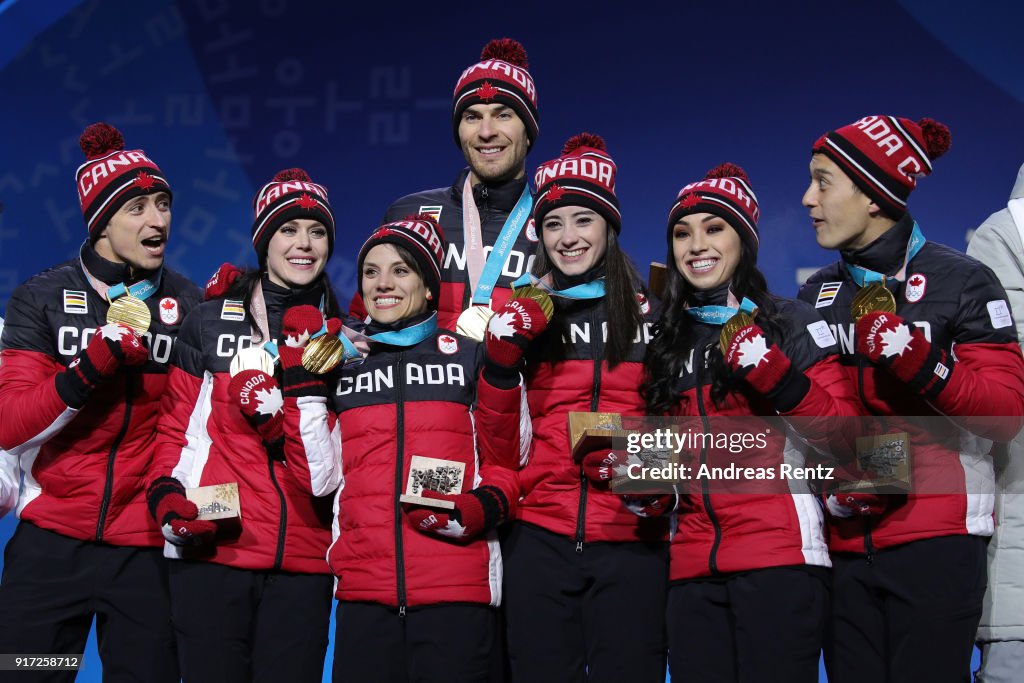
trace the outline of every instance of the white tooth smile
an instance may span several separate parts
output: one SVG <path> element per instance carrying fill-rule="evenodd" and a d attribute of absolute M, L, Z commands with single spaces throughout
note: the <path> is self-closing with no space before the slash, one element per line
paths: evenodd
<path fill-rule="evenodd" d="M 706 272 L 712 269 L 717 263 L 719 259 L 703 259 L 692 261 L 690 264 L 691 269 L 699 273 Z"/>
<path fill-rule="evenodd" d="M 376 305 L 380 306 L 384 306 L 393 305 L 398 303 L 399 299 L 395 297 L 380 297 L 374 300 Z"/>
<path fill-rule="evenodd" d="M 586 248 L 580 248 L 573 250 L 564 250 L 561 252 L 564 257 L 569 258 L 573 258 L 581 255 L 585 252 Z"/>
<path fill-rule="evenodd" d="M 314 262 L 312 259 L 304 258 L 288 258 L 289 263 L 296 265 L 310 265 Z"/>
<path fill-rule="evenodd" d="M 502 148 L 478 148 L 479 153 L 485 155 L 491 155 L 499 153 L 502 151 Z"/>

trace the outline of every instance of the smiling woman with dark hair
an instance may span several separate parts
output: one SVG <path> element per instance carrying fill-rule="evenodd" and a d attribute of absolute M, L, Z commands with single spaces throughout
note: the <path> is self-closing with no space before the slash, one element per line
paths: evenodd
<path fill-rule="evenodd" d="M 857 415 L 858 406 L 853 389 L 838 366 L 833 335 L 810 305 L 771 295 L 757 264 L 759 205 L 743 169 L 725 163 L 681 190 L 669 213 L 667 236 L 670 262 L 662 317 L 646 362 L 647 375 L 642 390 L 650 415 L 700 416 L 706 432 L 718 425 L 765 433 L 767 447 L 739 454 L 707 447 L 692 455 L 694 472 L 701 466 L 753 465 L 775 472 L 775 480 L 740 482 L 723 493 L 726 484 L 706 479 L 682 496 L 671 546 L 670 581 L 667 618 L 670 668 L 675 677 L 697 681 L 807 683 L 817 681 L 819 656 L 828 611 L 830 566 L 821 506 L 805 481 L 780 481 L 781 464 L 802 465 L 806 454 L 803 442 L 765 422 L 720 419 L 765 416 L 800 417 L 801 437 L 821 446 L 838 427 L 832 417 Z"/>

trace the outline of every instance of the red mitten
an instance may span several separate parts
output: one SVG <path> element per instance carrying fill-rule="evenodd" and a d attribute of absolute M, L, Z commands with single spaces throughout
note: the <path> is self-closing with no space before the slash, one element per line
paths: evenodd
<path fill-rule="evenodd" d="M 888 500 L 886 496 L 867 492 L 847 492 L 827 495 L 826 505 L 830 513 L 835 517 L 842 518 L 879 516 L 888 508 Z"/>
<path fill-rule="evenodd" d="M 68 406 L 78 409 L 85 404 L 93 389 L 104 380 L 114 375 L 122 365 L 137 366 L 146 363 L 149 353 L 141 339 L 131 328 L 119 323 L 109 323 L 96 329 L 88 344 L 68 366 L 65 371 L 57 375 L 55 380 L 57 392 Z"/>
<path fill-rule="evenodd" d="M 744 379 L 754 390 L 770 399 L 778 412 L 787 412 L 797 406 L 810 389 L 810 381 L 803 373 L 794 368 L 785 353 L 774 343 L 769 343 L 762 328 L 755 323 L 739 329 L 733 336 L 724 352 L 725 361 L 734 374 Z"/>
<path fill-rule="evenodd" d="M 944 388 L 951 375 L 952 367 L 944 350 L 931 344 L 920 329 L 909 326 L 903 318 L 893 313 L 875 311 L 862 316 L 856 323 L 855 333 L 858 353 L 868 358 L 872 363 L 886 367 L 901 380 L 928 398 L 933 398 Z"/>
<path fill-rule="evenodd" d="M 243 271 L 232 264 L 228 263 L 223 263 L 207 282 L 204 291 L 204 300 L 210 300 L 225 296 L 227 292 Z"/>
<path fill-rule="evenodd" d="M 216 525 L 213 521 L 197 520 L 198 512 L 197 506 L 186 498 L 184 486 L 176 479 L 171 477 L 161 477 L 154 481 L 147 491 L 147 503 L 151 515 L 160 527 L 166 540 L 175 545 L 196 545 L 213 542 L 216 533 Z"/>
<path fill-rule="evenodd" d="M 258 370 L 245 370 L 237 374 L 231 379 L 228 390 L 243 414 L 261 436 L 265 443 L 272 444 L 283 437 L 283 397 L 279 386 L 274 378 Z"/>
<path fill-rule="evenodd" d="M 498 487 L 484 485 L 463 494 L 453 495 L 441 494 L 428 489 L 422 492 L 423 497 L 454 502 L 455 508 L 450 510 L 429 508 L 418 506 L 408 506 L 406 511 L 413 526 L 420 532 L 460 540 L 471 540 L 479 537 L 508 519 L 510 505 L 505 495 Z"/>
<path fill-rule="evenodd" d="M 311 305 L 303 305 L 287 309 L 282 322 L 282 340 L 278 347 L 282 368 L 282 375 L 285 395 L 294 397 L 315 395 L 326 396 L 328 392 L 327 386 L 321 378 L 305 369 L 301 363 L 303 352 L 312 337 L 323 329 L 325 322 L 320 310 Z M 326 321 L 327 333 L 337 335 L 341 327 L 341 321 L 334 317 Z"/>
<path fill-rule="evenodd" d="M 537 301 L 526 297 L 510 299 L 495 312 L 488 323 L 485 339 L 485 346 L 488 359 L 502 367 L 511 368 L 518 366 L 531 341 L 541 334 L 547 327 L 547 319 Z"/>
<path fill-rule="evenodd" d="M 608 488 L 612 480 L 616 475 L 623 476 L 627 465 L 627 453 L 601 449 L 584 454 L 581 462 L 581 466 L 586 477 L 596 486 L 600 488 Z"/>
<path fill-rule="evenodd" d="M 676 494 L 660 494 L 644 495 L 622 494 L 620 498 L 627 509 L 634 514 L 644 518 L 664 516 L 676 510 L 678 497 Z"/>

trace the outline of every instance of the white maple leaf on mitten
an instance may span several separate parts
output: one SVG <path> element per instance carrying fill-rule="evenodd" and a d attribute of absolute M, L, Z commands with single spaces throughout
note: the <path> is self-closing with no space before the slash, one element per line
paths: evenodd
<path fill-rule="evenodd" d="M 502 312 L 494 315 L 489 322 L 488 327 L 488 332 L 493 336 L 497 338 L 510 337 L 515 333 L 515 329 L 512 324 L 515 318 L 515 313 L 511 312 Z"/>
<path fill-rule="evenodd" d="M 909 347 L 912 337 L 909 327 L 905 324 L 901 324 L 891 331 L 884 331 L 880 334 L 883 347 L 882 355 L 886 357 L 891 357 L 895 355 L 901 356 Z"/>
<path fill-rule="evenodd" d="M 103 338 L 112 341 L 120 341 L 125 335 L 130 334 L 130 330 L 125 326 L 115 323 L 109 323 L 102 326 L 100 329 Z"/>
<path fill-rule="evenodd" d="M 762 335 L 758 334 L 740 343 L 739 350 L 739 364 L 743 367 L 757 367 L 767 354 L 769 350 L 766 343 L 766 338 Z"/>
<path fill-rule="evenodd" d="M 291 348 L 304 348 L 310 339 L 312 334 L 309 330 L 304 330 L 303 333 L 296 337 L 288 335 L 284 335 L 285 345 Z"/>
<path fill-rule="evenodd" d="M 256 390 L 254 397 L 257 403 L 257 413 L 263 415 L 273 415 L 283 409 L 283 395 L 279 388 L 275 386 L 271 390 L 261 389 Z"/>

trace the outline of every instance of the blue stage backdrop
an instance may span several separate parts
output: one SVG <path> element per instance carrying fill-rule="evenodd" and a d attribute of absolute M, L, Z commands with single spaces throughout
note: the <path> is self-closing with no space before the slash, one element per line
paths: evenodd
<path fill-rule="evenodd" d="M 223 261 L 253 263 L 249 239 L 253 191 L 283 167 L 301 166 L 329 189 L 338 220 L 338 247 L 328 270 L 346 301 L 354 288 L 354 253 L 393 199 L 410 191 L 448 184 L 463 164 L 450 124 L 450 95 L 456 79 L 491 37 L 511 36 L 525 43 L 539 94 L 540 136 L 528 160 L 529 169 L 556 155 L 565 138 L 584 130 L 601 134 L 619 166 L 618 192 L 624 212 L 623 242 L 641 268 L 665 257 L 665 216 L 677 189 L 724 160 L 745 166 L 762 206 L 760 263 L 778 293 L 793 294 L 803 273 L 833 258 L 818 248 L 800 198 L 806 185 L 810 145 L 823 132 L 871 113 L 936 118 L 950 126 L 953 147 L 915 191 L 910 205 L 928 238 L 962 249 L 972 227 L 1003 204 L 1024 154 L 1024 43 L 1017 37 L 1024 6 L 1011 0 L 974 5 L 946 0 L 696 3 L 594 2 L 517 2 L 501 7 L 463 3 L 314 3 L 289 0 L 0 1 L 0 315 L 14 287 L 36 272 L 75 254 L 86 233 L 74 189 L 74 170 L 84 160 L 76 142 L 85 125 L 103 119 L 121 128 L 130 147 L 142 147 L 161 165 L 175 192 L 169 265 L 200 283 Z M 99 665 L 93 654 L 82 680 L 99 680 Z M 9 537 L 14 521 L 0 521 L 0 544 Z"/>

